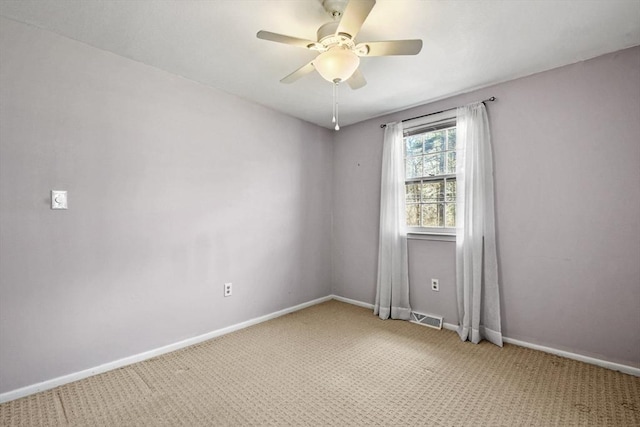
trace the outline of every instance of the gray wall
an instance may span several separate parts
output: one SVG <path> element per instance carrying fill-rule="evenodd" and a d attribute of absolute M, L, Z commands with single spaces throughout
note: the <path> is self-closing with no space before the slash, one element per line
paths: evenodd
<path fill-rule="evenodd" d="M 332 190 L 332 132 L 181 78 L 32 27 L 0 19 L 0 321 L 0 393 L 123 358 L 330 294 L 330 242 Z M 53 189 L 69 191 L 69 211 L 51 211 L 48 192 Z M 223 299 L 223 282 L 234 282 L 234 296 Z"/>
<path fill-rule="evenodd" d="M 493 140 L 499 261 L 500 266 L 503 333 L 508 337 L 633 366 L 640 367 L 640 186 L 640 47 L 636 47 L 583 62 L 516 80 L 348 127 L 336 135 L 334 150 L 333 286 L 335 294 L 373 304 L 376 279 L 381 149 L 383 133 L 378 124 L 463 105 L 495 95 L 499 101 L 488 104 Z M 444 315 L 446 322 L 457 323 L 455 296 L 455 245 L 450 242 L 411 240 L 409 245 L 411 302 L 414 310 Z M 440 278 L 440 293 L 428 290 L 430 277 Z"/>

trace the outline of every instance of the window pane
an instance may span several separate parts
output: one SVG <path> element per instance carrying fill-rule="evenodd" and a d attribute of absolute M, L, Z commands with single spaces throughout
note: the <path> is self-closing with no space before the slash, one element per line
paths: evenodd
<path fill-rule="evenodd" d="M 424 137 L 420 134 L 421 135 L 414 135 L 404 138 L 405 144 L 405 157 L 412 156 L 421 155 L 422 153 L 423 141 Z"/>
<path fill-rule="evenodd" d="M 446 213 L 446 217 L 445 226 L 448 227 L 455 227 L 455 216 L 456 204 L 454 203 L 446 203 L 445 206 Z"/>
<path fill-rule="evenodd" d="M 440 153 L 424 156 L 424 176 L 432 176 L 441 175 L 444 170 L 445 157 L 445 153 Z"/>
<path fill-rule="evenodd" d="M 444 201 L 443 183 L 442 179 L 437 181 L 429 181 L 423 182 L 422 187 L 422 202 L 433 202 Z"/>
<path fill-rule="evenodd" d="M 454 127 L 407 136 L 404 139 L 405 167 L 405 176 L 408 181 L 405 185 L 406 207 L 406 220 L 409 227 L 455 228 L 456 195 L 457 191 L 455 178 L 456 166 L 457 129 Z"/>
<path fill-rule="evenodd" d="M 452 151 L 447 153 L 447 173 L 451 174 L 455 174 L 456 172 L 456 151 Z"/>
<path fill-rule="evenodd" d="M 423 175 L 422 155 L 418 157 L 410 157 L 406 159 L 405 174 L 405 178 L 412 178 L 424 176 Z"/>
<path fill-rule="evenodd" d="M 456 148 L 456 128 L 450 128 L 452 129 L 448 129 L 447 148 L 447 150 L 455 150 Z"/>
<path fill-rule="evenodd" d="M 418 183 L 414 184 L 407 184 L 405 185 L 406 191 L 406 203 L 419 203 L 420 201 L 420 185 L 421 184 Z"/>
<path fill-rule="evenodd" d="M 406 204 L 406 216 L 407 226 L 416 227 L 420 226 L 420 205 L 416 204 Z"/>
<path fill-rule="evenodd" d="M 445 190 L 446 201 L 455 201 L 456 199 L 456 180 L 454 179 L 447 179 L 446 184 L 446 192 Z"/>
<path fill-rule="evenodd" d="M 443 213 L 444 203 L 430 203 L 421 205 L 422 209 L 422 227 L 443 227 Z"/>
<path fill-rule="evenodd" d="M 445 133 L 445 130 L 431 132 L 424 134 L 426 138 L 425 140 L 424 149 L 426 153 L 430 153 L 435 152 L 444 151 L 445 147 L 445 140 L 446 136 Z"/>

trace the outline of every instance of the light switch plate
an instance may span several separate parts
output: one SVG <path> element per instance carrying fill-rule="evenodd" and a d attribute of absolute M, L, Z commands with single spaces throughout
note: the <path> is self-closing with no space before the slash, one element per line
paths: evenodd
<path fill-rule="evenodd" d="M 51 190 L 51 209 L 68 209 L 67 196 L 67 191 Z"/>

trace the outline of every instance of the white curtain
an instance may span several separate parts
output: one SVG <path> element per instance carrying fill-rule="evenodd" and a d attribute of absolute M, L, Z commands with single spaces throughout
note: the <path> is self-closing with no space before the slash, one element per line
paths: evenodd
<path fill-rule="evenodd" d="M 380 219 L 379 247 L 377 281 L 377 292 L 374 313 L 383 319 L 399 319 L 408 320 L 410 317 L 407 244 L 405 210 L 405 193 L 403 143 L 403 131 L 402 122 L 386 124 L 384 137 L 382 164 Z"/>
<path fill-rule="evenodd" d="M 493 170 L 489 125 L 484 103 L 474 103 L 457 109 L 457 147 L 456 252 L 456 277 L 459 323 L 458 333 L 463 341 L 468 340 L 476 344 L 483 338 L 502 347 L 502 343 L 495 230 Z"/>

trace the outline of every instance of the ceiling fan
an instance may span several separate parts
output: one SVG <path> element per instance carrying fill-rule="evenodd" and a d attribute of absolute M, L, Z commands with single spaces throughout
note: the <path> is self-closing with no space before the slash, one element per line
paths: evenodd
<path fill-rule="evenodd" d="M 309 40 L 261 30 L 256 35 L 260 39 L 282 43 L 312 50 L 319 52 L 318 56 L 292 73 L 280 80 L 283 83 L 291 83 L 316 70 L 326 80 L 333 83 L 333 117 L 332 121 L 335 125 L 335 130 L 339 130 L 338 118 L 337 85 L 345 80 L 352 89 L 359 89 L 367 84 L 362 72 L 358 69 L 361 57 L 400 55 L 415 55 L 420 52 L 423 44 L 421 39 L 384 41 L 356 43 L 355 38 L 375 4 L 376 0 L 321 0 L 324 8 L 334 20 L 321 26 L 317 31 L 317 41 Z"/>
<path fill-rule="evenodd" d="M 256 34 L 259 39 L 282 43 L 317 51 L 319 55 L 313 60 L 282 79 L 281 83 L 291 83 L 316 70 L 325 79 L 335 84 L 345 81 L 353 89 L 358 89 L 366 85 L 366 80 L 358 68 L 361 57 L 400 55 L 415 55 L 419 53 L 422 47 L 422 39 L 364 42 L 356 44 L 355 39 L 363 24 L 376 2 L 375 0 L 323 0 L 322 5 L 334 20 L 321 26 L 317 31 L 317 41 L 310 40 L 284 35 L 262 30 Z"/>

